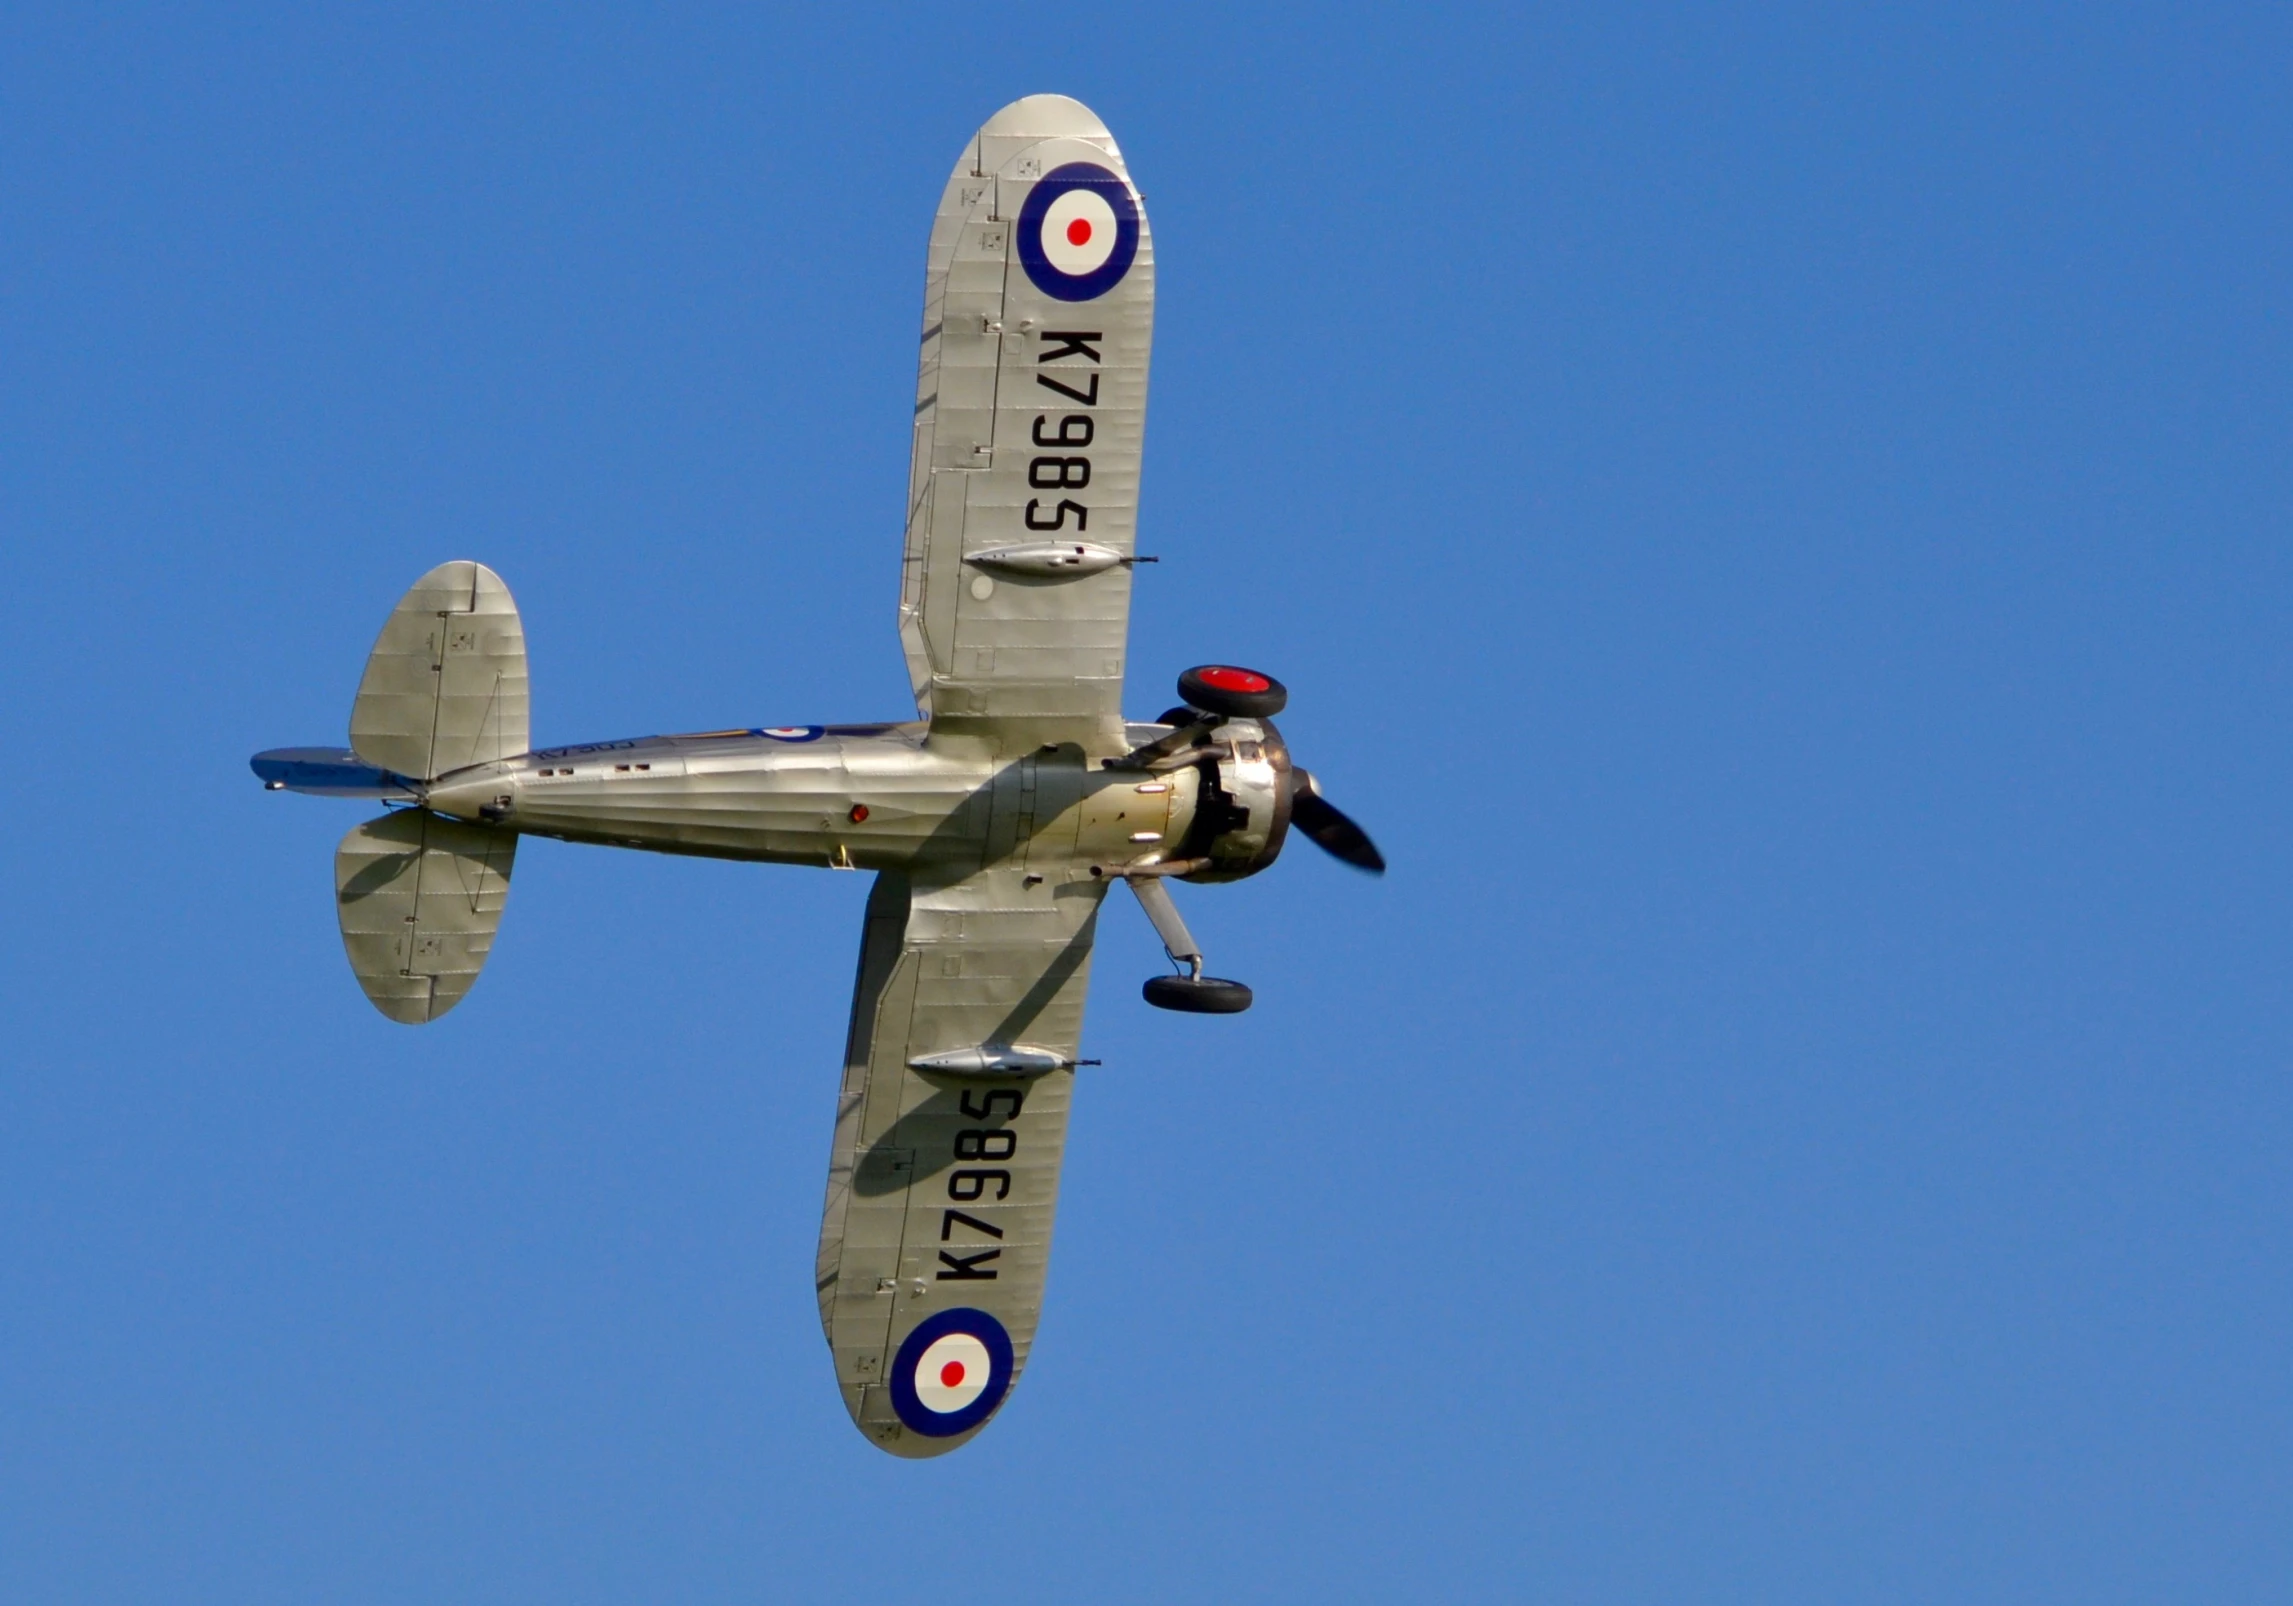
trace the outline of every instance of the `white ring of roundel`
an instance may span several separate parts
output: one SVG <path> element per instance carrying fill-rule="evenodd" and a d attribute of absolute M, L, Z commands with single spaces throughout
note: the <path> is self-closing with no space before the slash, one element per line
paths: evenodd
<path fill-rule="evenodd" d="M 1045 259 L 1061 274 L 1081 278 L 1105 265 L 1116 247 L 1118 224 L 1113 208 L 1094 188 L 1078 187 L 1061 194 L 1045 209 L 1039 241 Z"/>
<path fill-rule="evenodd" d="M 913 1382 L 917 1398 L 926 1409 L 944 1415 L 960 1411 L 978 1399 L 990 1381 L 991 1361 L 988 1349 L 980 1339 L 968 1333 L 955 1332 L 944 1335 L 925 1348 L 916 1365 Z"/>

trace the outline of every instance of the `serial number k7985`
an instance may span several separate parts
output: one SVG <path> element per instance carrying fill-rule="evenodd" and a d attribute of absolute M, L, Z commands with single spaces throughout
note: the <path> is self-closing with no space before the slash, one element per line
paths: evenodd
<path fill-rule="evenodd" d="M 1028 530 L 1043 532 L 1064 530 L 1071 515 L 1075 531 L 1088 531 L 1089 505 L 1073 494 L 1089 490 L 1093 465 L 1088 453 L 1097 433 L 1092 411 L 1045 411 L 1035 418 L 1030 435 L 1037 454 L 1031 457 L 1027 471 L 1029 488 L 1057 495 L 1029 499 L 1023 519 Z M 1104 340 L 1103 332 L 1044 330 L 1038 336 L 1036 385 L 1085 410 L 1099 407 L 1102 353 L 1094 343 Z M 1090 368 L 1067 367 L 1046 371 L 1050 364 L 1077 357 Z"/>

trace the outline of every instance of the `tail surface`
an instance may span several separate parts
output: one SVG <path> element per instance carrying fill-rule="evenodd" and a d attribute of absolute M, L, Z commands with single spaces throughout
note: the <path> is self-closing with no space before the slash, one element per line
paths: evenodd
<path fill-rule="evenodd" d="M 351 830 L 337 848 L 335 874 L 341 930 L 350 966 L 374 1007 L 396 1022 L 420 1025 L 442 1016 L 469 992 L 490 950 L 506 899 L 517 839 L 512 833 L 409 809 L 390 812 Z"/>
<path fill-rule="evenodd" d="M 466 767 L 522 754 L 529 747 L 529 690 L 522 624 L 509 590 L 496 573 L 476 562 L 460 560 L 440 565 L 418 580 L 391 614 L 373 648 L 352 710 L 350 748 L 366 763 L 394 775 L 425 782 Z"/>
<path fill-rule="evenodd" d="M 385 785 L 404 777 L 403 797 L 418 798 L 441 775 L 523 754 L 529 746 L 528 672 L 522 626 L 514 601 L 500 577 L 480 563 L 462 560 L 442 564 L 418 580 L 389 616 L 370 656 L 351 714 L 351 754 L 381 773 Z M 395 1022 L 423 1024 L 442 1016 L 467 994 L 489 954 L 504 905 L 517 842 L 513 833 L 412 809 L 391 812 L 351 830 L 338 846 L 335 875 L 342 935 L 352 970 L 375 1007 Z M 367 778 L 332 754 L 334 762 L 265 776 L 289 784 L 331 781 L 352 795 L 390 796 L 349 784 Z"/>

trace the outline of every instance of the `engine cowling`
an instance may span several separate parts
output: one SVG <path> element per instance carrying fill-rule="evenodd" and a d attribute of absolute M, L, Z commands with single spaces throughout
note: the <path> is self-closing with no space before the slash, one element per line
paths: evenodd
<path fill-rule="evenodd" d="M 1372 874 L 1382 874 L 1386 863 L 1365 831 L 1323 796 L 1314 775 L 1296 766 L 1272 718 L 1286 706 L 1287 690 L 1271 676 L 1238 665 L 1200 665 L 1181 674 L 1177 688 L 1185 702 L 1161 715 L 1162 734 L 1141 744 L 1118 766 L 1186 776 L 1188 822 L 1151 872 L 1198 882 L 1229 882 L 1257 873 L 1276 861 L 1292 826 L 1342 862 Z"/>
<path fill-rule="evenodd" d="M 1279 855 L 1289 828 L 1292 809 L 1292 765 L 1287 747 L 1271 719 L 1229 718 L 1213 728 L 1196 770 L 1198 778 L 1192 822 L 1169 858 L 1208 861 L 1205 866 L 1181 877 L 1189 882 L 1212 883 L 1236 881 L 1269 867 Z"/>

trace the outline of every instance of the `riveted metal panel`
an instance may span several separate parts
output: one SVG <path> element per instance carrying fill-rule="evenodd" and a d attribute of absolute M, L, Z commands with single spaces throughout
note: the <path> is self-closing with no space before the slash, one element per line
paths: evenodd
<path fill-rule="evenodd" d="M 945 192 L 929 250 L 901 627 L 919 705 L 938 733 L 982 736 L 1011 754 L 1044 742 L 1077 742 L 1096 756 L 1119 752 L 1131 574 L 1126 562 L 1030 576 L 964 557 L 1069 536 L 1129 559 L 1135 551 L 1154 286 L 1154 250 L 1143 207 L 1113 140 L 1087 109 L 1063 97 L 1038 96 L 1005 108 L 969 146 Z M 1033 193 L 1060 194 L 1080 182 L 1132 213 L 1118 274 L 1105 286 L 1060 278 L 1023 239 Z"/>

